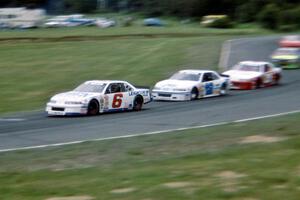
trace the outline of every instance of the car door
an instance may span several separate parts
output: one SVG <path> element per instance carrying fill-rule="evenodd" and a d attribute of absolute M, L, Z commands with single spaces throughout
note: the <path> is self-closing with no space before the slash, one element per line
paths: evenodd
<path fill-rule="evenodd" d="M 202 82 L 204 90 L 204 97 L 208 96 L 212 96 L 214 93 L 214 81 L 213 76 L 211 72 L 207 72 L 203 74 L 202 78 Z"/>
<path fill-rule="evenodd" d="M 263 76 L 263 80 L 264 84 L 267 84 L 272 83 L 274 74 L 274 71 L 273 71 L 271 66 L 267 64 L 266 64 L 262 66 L 263 74 L 264 74 Z"/>
<path fill-rule="evenodd" d="M 224 84 L 225 81 L 215 72 L 212 72 L 212 79 L 214 86 L 213 93 L 216 95 L 220 95 L 221 93 L 221 89 Z"/>
<path fill-rule="evenodd" d="M 135 96 L 134 92 L 134 88 L 129 84 L 125 82 L 126 83 L 122 83 L 123 96 L 124 102 L 124 109 L 132 109 L 133 107 L 133 103 Z"/>
<path fill-rule="evenodd" d="M 105 111 L 118 111 L 123 109 L 125 105 L 126 100 L 128 97 L 128 91 L 126 95 L 125 89 L 123 83 L 112 83 L 110 84 L 109 84 L 105 92 L 105 96 L 104 101 L 105 101 L 106 109 Z"/>

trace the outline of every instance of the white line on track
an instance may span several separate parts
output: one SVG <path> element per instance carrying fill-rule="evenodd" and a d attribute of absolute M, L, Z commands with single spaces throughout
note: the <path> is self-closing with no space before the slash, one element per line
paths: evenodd
<path fill-rule="evenodd" d="M 159 131 L 135 134 L 120 136 L 111 137 L 94 139 L 88 140 L 82 140 L 69 142 L 61 143 L 50 144 L 34 146 L 22 147 L 18 148 L 4 149 L 0 149 L 0 153 L 3 152 L 7 152 L 21 150 L 37 149 L 41 148 L 54 147 L 68 145 L 76 144 L 80 144 L 86 142 L 100 141 L 117 139 L 128 138 L 137 137 L 139 136 L 152 135 L 164 133 L 170 133 L 168 132 L 187 130 L 200 128 L 204 128 L 216 126 L 224 125 L 232 123 L 238 123 L 250 121 L 267 118 L 277 117 L 290 114 L 299 113 L 300 111 L 300 110 L 296 110 L 294 111 L 286 112 L 269 115 L 262 116 L 256 117 L 237 120 L 230 122 L 223 122 L 211 124 L 195 126 L 179 128 L 175 129 L 170 129 Z"/>
<path fill-rule="evenodd" d="M 300 110 L 296 110 L 294 111 L 286 112 L 275 114 L 263 116 L 256 117 L 244 119 L 233 121 L 236 123 L 251 121 L 261 119 L 274 117 L 278 117 L 279 116 L 291 114 L 298 113 L 300 112 Z"/>
<path fill-rule="evenodd" d="M 1 121 L 6 122 L 14 122 L 21 121 L 25 121 L 25 119 L 19 118 L 0 118 L 0 123 Z"/>

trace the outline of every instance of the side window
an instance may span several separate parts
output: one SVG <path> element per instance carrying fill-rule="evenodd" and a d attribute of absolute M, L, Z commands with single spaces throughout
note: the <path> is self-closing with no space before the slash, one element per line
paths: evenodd
<path fill-rule="evenodd" d="M 109 84 L 106 89 L 105 92 L 105 94 L 109 94 L 110 92 L 110 88 L 111 84 Z"/>
<path fill-rule="evenodd" d="M 125 92 L 126 90 L 124 83 L 120 83 L 119 86 L 120 84 L 120 92 Z"/>
<path fill-rule="evenodd" d="M 108 94 L 121 92 L 121 84 L 119 83 L 111 83 L 107 88 L 106 92 L 104 93 Z"/>
<path fill-rule="evenodd" d="M 202 82 L 208 82 L 213 80 L 212 73 L 205 73 L 203 76 Z"/>
<path fill-rule="evenodd" d="M 212 73 L 212 79 L 215 80 L 219 79 L 219 76 L 214 73 Z"/>
<path fill-rule="evenodd" d="M 125 89 L 124 87 L 126 93 L 127 92 L 134 90 L 133 89 L 130 85 L 129 85 L 125 83 L 124 85 Z"/>
<path fill-rule="evenodd" d="M 271 71 L 271 67 L 270 66 L 266 64 L 265 66 L 264 64 L 264 72 L 268 72 Z"/>

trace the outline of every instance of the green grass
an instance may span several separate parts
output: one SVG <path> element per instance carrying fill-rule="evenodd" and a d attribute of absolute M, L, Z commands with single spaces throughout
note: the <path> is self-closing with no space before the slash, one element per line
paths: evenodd
<path fill-rule="evenodd" d="M 97 142 L 88 142 L 77 145 L 33 150 L 0 153 L 0 199 L 7 200 L 25 199 L 32 200 L 45 199 L 51 197 L 87 195 L 100 199 L 126 199 L 130 200 L 141 199 L 175 200 L 188 199 L 260 199 L 279 200 L 283 199 L 296 200 L 300 194 L 300 143 L 299 126 L 300 113 L 287 116 L 241 123 L 236 123 L 208 128 L 188 130 L 156 135 Z M 247 138 L 260 135 L 274 142 L 263 143 L 261 139 L 253 143 L 240 143 Z M 131 189 L 133 192 L 113 193 L 115 189 Z"/>

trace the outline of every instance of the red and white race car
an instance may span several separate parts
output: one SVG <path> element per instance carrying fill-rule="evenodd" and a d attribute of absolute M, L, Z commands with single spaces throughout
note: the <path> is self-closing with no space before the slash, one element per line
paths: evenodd
<path fill-rule="evenodd" d="M 243 89 L 245 90 L 250 89 L 254 89 L 267 86 L 274 85 L 278 84 L 282 76 L 281 71 L 282 73 L 282 69 L 280 68 L 275 67 L 272 63 L 266 62 L 248 61 L 244 61 L 237 64 L 230 70 L 223 73 L 224 75 L 228 75 L 230 78 L 230 83 L 231 81 L 230 88 L 233 89 Z"/>
<path fill-rule="evenodd" d="M 285 36 L 280 39 L 279 42 L 279 46 L 282 47 L 294 47 L 299 48 L 300 46 L 300 35 L 288 35 L 290 36 Z"/>

